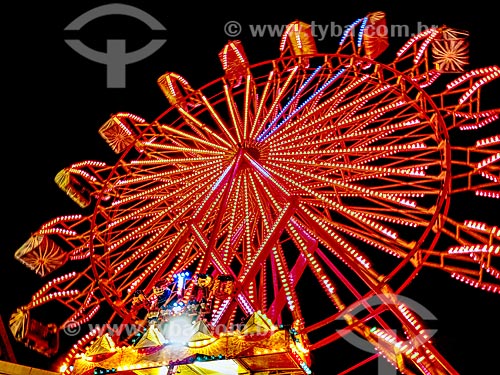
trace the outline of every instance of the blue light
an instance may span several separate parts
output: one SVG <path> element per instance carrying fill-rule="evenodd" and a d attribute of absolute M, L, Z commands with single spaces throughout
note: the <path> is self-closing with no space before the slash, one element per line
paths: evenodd
<path fill-rule="evenodd" d="M 213 187 L 210 189 L 213 191 L 215 190 L 225 177 L 229 171 L 231 167 L 231 165 L 226 168 L 226 169 L 218 179 L 215 183 Z"/>
<path fill-rule="evenodd" d="M 276 128 L 272 129 L 274 125 L 282 115 L 301 93 L 309 83 L 323 67 L 319 65 L 309 77 L 302 85 L 297 91 L 294 95 L 285 105 L 275 118 L 271 121 L 265 130 L 257 137 L 257 141 L 261 142 L 268 137 L 271 133 L 275 131 L 280 127 L 282 123 L 277 126 Z"/>
<path fill-rule="evenodd" d="M 267 138 L 271 135 L 277 130 L 285 123 L 289 120 L 297 113 L 308 103 L 323 91 L 341 75 L 347 70 L 343 68 L 333 77 L 331 78 L 326 82 L 315 92 L 306 100 L 284 119 L 266 135 L 266 139 Z"/>
<path fill-rule="evenodd" d="M 270 176 L 268 172 L 259 164 L 252 159 L 251 158 L 250 162 L 264 177 L 269 178 Z"/>
<path fill-rule="evenodd" d="M 363 20 L 363 18 L 356 19 L 353 23 L 346 27 L 346 28 L 343 34 L 339 43 L 339 45 L 343 45 L 343 44 L 348 36 L 352 31 L 353 28 Z"/>
<path fill-rule="evenodd" d="M 357 47 L 359 47 L 361 46 L 364 32 L 364 30 L 366 26 L 368 19 L 368 17 L 364 17 L 359 31 L 357 43 Z"/>

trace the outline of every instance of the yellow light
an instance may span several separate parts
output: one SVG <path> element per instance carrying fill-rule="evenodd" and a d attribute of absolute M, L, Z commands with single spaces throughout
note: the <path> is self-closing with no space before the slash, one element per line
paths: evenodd
<path fill-rule="evenodd" d="M 217 361 L 195 362 L 196 367 L 206 370 L 212 371 L 217 374 L 224 375 L 236 375 L 240 373 L 239 371 L 240 367 L 235 361 L 231 360 L 219 360 Z"/>

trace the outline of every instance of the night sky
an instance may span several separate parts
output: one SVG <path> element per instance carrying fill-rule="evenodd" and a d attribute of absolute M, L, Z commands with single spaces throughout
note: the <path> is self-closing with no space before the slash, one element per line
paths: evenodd
<path fill-rule="evenodd" d="M 54 183 L 54 174 L 74 162 L 89 159 L 111 162 L 117 158 L 97 132 L 112 113 L 127 111 L 152 121 L 170 106 L 155 81 L 166 71 L 176 72 L 185 77 L 194 88 L 200 87 L 224 74 L 217 55 L 230 38 L 224 33 L 224 25 L 230 21 L 238 21 L 244 28 L 239 36 L 251 64 L 279 57 L 279 37 L 252 37 L 249 25 L 286 24 L 298 19 L 308 23 L 346 25 L 370 12 L 385 11 L 388 24 L 409 25 L 413 32 L 421 25 L 444 25 L 470 31 L 470 65 L 476 68 L 500 63 L 498 52 L 499 37 L 497 12 L 493 10 L 491 1 L 479 0 L 460 7 L 453 2 L 420 1 L 412 3 L 392 1 L 353 1 L 351 5 L 322 5 L 312 2 L 304 2 L 299 6 L 279 6 L 278 11 L 250 2 L 226 6 L 205 4 L 201 7 L 190 2 L 181 2 L 174 7 L 168 2 L 125 2 L 146 11 L 167 28 L 166 32 L 153 32 L 140 22 L 120 17 L 108 17 L 88 24 L 79 35 L 64 31 L 65 27 L 82 13 L 106 2 L 77 1 L 30 6 L 20 3 L 12 6 L 5 14 L 16 26 L 4 31 L 3 63 L 4 86 L 2 165 L 3 218 L 0 246 L 0 270 L 2 298 L 0 304 L 0 313 L 7 326 L 9 316 L 17 307 L 27 303 L 33 293 L 43 285 L 43 281 L 14 259 L 14 253 L 40 225 L 59 215 L 80 213 L 80 209 Z M 497 368 L 500 306 L 499 298 L 450 279 L 448 275 L 436 270 L 423 270 L 408 289 L 407 294 L 429 309 L 438 318 L 433 327 L 438 329 L 435 345 L 461 375 L 479 374 L 478 368 Z M 155 53 L 142 61 L 126 66 L 126 88 L 106 88 L 106 66 L 88 60 L 71 49 L 64 40 L 76 36 L 92 48 L 104 51 L 106 39 L 118 38 L 127 40 L 127 49 L 134 50 L 142 47 L 154 37 L 167 39 L 166 43 Z M 18 363 L 50 369 L 51 361 L 12 341 Z M 485 212 L 482 216 L 490 225 L 500 225 L 497 211 L 486 200 L 477 206 L 464 203 L 463 212 Z M 328 37 L 316 42 L 319 52 L 335 52 L 339 36 Z M 394 50 L 403 45 L 408 38 L 395 36 L 390 39 L 391 46 L 383 57 L 390 61 Z M 335 356 L 326 348 L 313 355 L 324 367 L 328 356 Z M 488 99 L 500 107 L 500 90 L 496 89 Z M 499 121 L 489 126 L 499 127 Z"/>

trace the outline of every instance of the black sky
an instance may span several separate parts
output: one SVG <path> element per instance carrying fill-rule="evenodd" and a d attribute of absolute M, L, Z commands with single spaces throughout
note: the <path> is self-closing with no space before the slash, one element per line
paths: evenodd
<path fill-rule="evenodd" d="M 450 1 L 440 2 L 424 0 L 419 2 L 373 1 L 344 3 L 330 2 L 303 2 L 297 6 L 278 3 L 274 12 L 268 2 L 263 5 L 241 2 L 228 5 L 205 4 L 201 6 L 191 2 L 177 2 L 174 6 L 168 2 L 123 2 L 148 12 L 167 28 L 165 46 L 146 59 L 126 68 L 126 89 L 106 89 L 106 68 L 79 55 L 63 41 L 69 36 L 63 29 L 80 14 L 107 2 L 83 1 L 30 5 L 24 3 L 12 4 L 3 15 L 14 24 L 4 31 L 3 108 L 2 182 L 3 214 L 0 248 L 0 271 L 2 298 L 0 304 L 0 313 L 5 322 L 15 308 L 28 302 L 33 294 L 44 282 L 14 259 L 14 252 L 41 224 L 58 215 L 79 213 L 79 209 L 54 183 L 53 178 L 58 171 L 74 162 L 88 159 L 113 160 L 114 155 L 96 131 L 113 112 L 128 111 L 152 121 L 167 108 L 168 103 L 156 84 L 157 78 L 167 71 L 177 72 L 186 78 L 193 87 L 199 87 L 221 76 L 223 72 L 217 54 L 230 38 L 224 32 L 224 25 L 229 21 L 238 21 L 244 28 L 240 37 L 251 64 L 279 56 L 279 39 L 275 37 L 251 37 L 248 25 L 263 24 L 286 24 L 297 19 L 309 23 L 346 25 L 372 11 L 385 11 L 388 24 L 408 25 L 413 32 L 420 25 L 444 25 L 470 31 L 470 60 L 472 68 L 500 64 L 498 18 L 491 1 L 479 0 L 461 5 Z M 490 344 L 499 338 L 500 299 L 452 280 L 445 274 L 434 271 L 423 271 L 407 291 L 437 316 L 440 332 L 435 345 L 462 375 L 479 374 L 478 368 L 497 368 L 498 344 Z M 140 48 L 151 39 L 151 32 L 139 22 L 110 17 L 90 25 L 81 37 L 86 43 L 96 49 L 104 49 L 107 38 L 127 38 L 130 50 Z M 51 362 L 13 342 L 18 361 L 22 364 L 49 367 Z M 338 36 L 318 41 L 319 52 L 333 52 L 337 49 Z M 392 37 L 390 50 L 399 48 L 407 37 Z M 495 213 L 489 216 L 490 224 L 500 226 L 500 220 Z M 326 348 L 316 355 L 324 361 L 329 352 Z M 500 91 L 496 91 L 493 99 L 500 108 Z"/>

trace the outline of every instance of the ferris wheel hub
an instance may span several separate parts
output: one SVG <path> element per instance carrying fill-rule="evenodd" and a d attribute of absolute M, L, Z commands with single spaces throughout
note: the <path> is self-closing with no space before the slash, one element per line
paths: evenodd
<path fill-rule="evenodd" d="M 243 147 L 243 152 L 247 154 L 252 159 L 256 161 L 259 161 L 261 157 L 261 155 L 260 150 L 256 147 Z"/>

